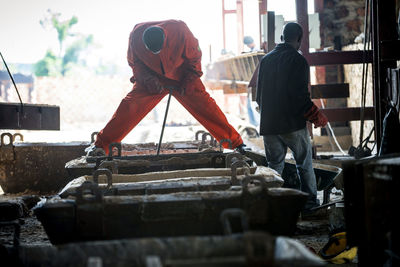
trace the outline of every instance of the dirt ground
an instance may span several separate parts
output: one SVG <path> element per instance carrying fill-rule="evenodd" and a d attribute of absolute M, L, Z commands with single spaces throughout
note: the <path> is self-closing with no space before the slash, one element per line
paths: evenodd
<path fill-rule="evenodd" d="M 326 244 L 329 238 L 330 224 L 328 219 L 318 220 L 303 220 L 299 219 L 296 232 L 293 238 L 301 242 L 311 250 L 316 253 Z M 36 218 L 31 210 L 27 212 L 25 217 L 21 219 L 22 225 L 21 223 L 20 243 L 21 245 L 36 246 L 50 246 L 51 244 L 40 222 Z M 4 227 L 0 229 L 0 243 L 9 246 L 13 246 L 13 236 L 14 230 L 10 227 Z M 11 200 L 21 200 L 22 194 L 17 195 L 0 195 L 0 201 Z M 351 263 L 343 266 L 356 266 L 356 263 Z M 327 266 L 333 266 L 332 264 Z"/>
<path fill-rule="evenodd" d="M 297 224 L 297 229 L 295 234 L 292 238 L 297 239 L 305 245 L 312 251 L 316 253 L 326 244 L 329 238 L 329 234 L 331 227 L 329 220 L 327 218 L 323 220 L 315 220 L 309 221 L 303 220 L 299 220 Z M 50 246 L 51 244 L 40 222 L 36 218 L 31 210 L 29 210 L 21 221 L 20 245 L 39 246 Z M 0 228 L 0 243 L 11 247 L 13 243 L 13 229 L 10 227 Z M 21 200 L 22 196 L 35 195 L 35 192 L 26 192 L 15 195 L 5 194 L 4 195 L 0 187 L 0 201 L 15 200 Z M 263 152 L 263 145 L 262 141 L 259 137 L 258 139 L 247 139 L 246 142 L 254 151 Z M 336 193 L 331 195 L 332 200 L 341 196 Z M 322 202 L 322 192 L 319 192 L 318 196 Z M 356 266 L 356 263 L 353 263 L 345 266 Z M 194 135 L 194 128 L 192 131 L 187 131 Z M 168 137 L 172 139 L 173 135 Z M 37 196 L 41 198 L 46 196 Z M 147 132 L 152 133 L 144 128 Z"/>

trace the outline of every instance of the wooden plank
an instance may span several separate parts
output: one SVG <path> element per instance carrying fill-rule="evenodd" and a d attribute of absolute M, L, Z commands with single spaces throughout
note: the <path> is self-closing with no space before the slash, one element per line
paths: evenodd
<path fill-rule="evenodd" d="M 329 108 L 321 109 L 322 112 L 327 116 L 329 121 L 331 122 L 348 121 L 355 121 L 360 120 L 361 107 L 352 107 L 350 108 Z M 375 111 L 374 107 L 365 107 L 364 114 L 364 119 L 367 120 L 374 120 L 375 116 L 374 109 Z"/>
<path fill-rule="evenodd" d="M 317 52 L 305 54 L 303 55 L 307 60 L 310 66 L 327 65 L 353 64 L 360 64 L 364 62 L 364 58 L 366 63 L 372 63 L 373 59 L 372 50 L 366 51 L 365 55 L 363 55 L 363 51 L 359 50 L 360 51 L 339 51 Z"/>
<path fill-rule="evenodd" d="M 268 27 L 267 32 L 267 40 L 268 52 L 272 51 L 275 47 L 275 12 L 271 11 L 268 11 L 267 14 L 267 22 L 268 20 L 267 27 Z"/>
<path fill-rule="evenodd" d="M 37 130 L 60 130 L 60 110 L 59 106 L 44 105 L 36 104 L 23 104 L 23 113 L 21 108 L 21 104 L 17 103 L 0 103 L 0 129 L 14 129 Z"/>
<path fill-rule="evenodd" d="M 312 99 L 327 98 L 345 98 L 349 97 L 349 85 L 348 83 L 345 83 L 341 84 L 325 84 L 311 85 L 311 95 Z"/>
<path fill-rule="evenodd" d="M 300 49 L 304 55 L 309 53 L 309 36 L 308 31 L 309 27 L 308 20 L 308 7 L 307 0 L 296 0 L 296 12 L 297 22 L 302 26 L 304 34 L 303 33 L 303 38 Z"/>
<path fill-rule="evenodd" d="M 225 95 L 226 94 L 247 93 L 248 84 L 249 83 L 240 81 L 234 82 L 230 80 L 205 80 L 204 83 L 207 88 L 211 90 L 223 90 Z"/>
<path fill-rule="evenodd" d="M 317 151 L 325 151 L 323 152 L 330 151 L 337 151 L 339 150 L 332 139 L 329 139 L 332 137 L 326 136 L 318 136 L 314 135 L 313 138 L 314 145 L 317 145 Z M 350 135 L 338 136 L 337 134 L 336 138 L 338 142 L 342 149 L 346 151 L 349 149 L 353 142 L 352 141 L 352 136 Z M 331 143 L 333 143 L 333 148 L 331 144 Z"/>

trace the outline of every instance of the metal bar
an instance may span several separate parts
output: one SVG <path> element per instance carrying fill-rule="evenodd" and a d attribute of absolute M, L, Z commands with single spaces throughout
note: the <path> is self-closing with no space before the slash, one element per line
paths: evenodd
<path fill-rule="evenodd" d="M 268 52 L 272 51 L 275 47 L 275 12 L 269 11 L 271 12 L 267 12 L 268 30 L 267 31 L 267 40 Z"/>
<path fill-rule="evenodd" d="M 225 2 L 224 0 L 220 1 L 222 2 L 222 19 L 223 41 L 223 49 L 226 49 L 226 31 L 225 14 Z"/>
<path fill-rule="evenodd" d="M 259 40 L 260 48 L 263 48 L 262 33 L 262 15 L 265 15 L 267 12 L 267 0 L 259 0 Z"/>
<path fill-rule="evenodd" d="M 302 51 L 303 55 L 307 55 L 309 52 L 309 35 L 308 14 L 308 9 L 307 0 L 296 0 L 296 10 L 297 22 L 302 26 L 303 30 L 303 37 L 300 49 Z"/>
<path fill-rule="evenodd" d="M 343 84 L 325 84 L 311 85 L 311 95 L 312 99 L 327 98 L 345 98 L 349 97 L 349 86 L 348 82 Z"/>
<path fill-rule="evenodd" d="M 22 112 L 24 107 L 20 94 L 18 90 L 14 79 L 12 75 L 4 58 L 1 52 L 0 51 L 0 55 L 4 64 L 6 68 L 10 78 L 12 82 L 17 93 L 18 97 L 20 101 L 21 108 Z"/>
<path fill-rule="evenodd" d="M 243 16 L 243 1 L 241 0 L 237 0 L 236 3 L 236 13 L 237 27 L 238 53 L 239 54 L 243 52 L 244 45 L 243 44 L 244 33 Z"/>
<path fill-rule="evenodd" d="M 311 53 L 304 55 L 308 62 L 310 66 L 327 65 L 355 64 L 359 64 L 363 63 L 363 51 L 343 51 L 321 52 L 317 52 Z M 366 63 L 372 63 L 373 59 L 373 55 L 372 51 L 366 51 L 365 60 Z"/>
<path fill-rule="evenodd" d="M 329 121 L 331 122 L 348 121 L 355 121 L 360 120 L 361 107 L 353 107 L 351 108 L 325 108 L 320 110 L 327 116 Z M 364 119 L 367 120 L 373 120 L 374 118 L 374 107 L 365 107 L 364 114 Z"/>
<path fill-rule="evenodd" d="M 383 62 L 382 47 L 381 45 L 382 41 L 389 41 L 397 39 L 395 6 L 395 0 L 385 1 L 372 0 L 371 10 L 372 12 L 372 34 L 373 53 L 374 90 L 375 120 L 375 130 L 377 145 L 377 147 L 380 147 L 383 127 L 383 120 L 386 112 L 384 102 L 388 97 L 389 91 L 386 80 L 387 76 L 387 68 L 396 68 L 396 60 L 391 60 Z M 385 55 L 395 53 L 396 48 L 393 50 L 385 51 Z"/>
<path fill-rule="evenodd" d="M 166 121 L 166 120 L 168 113 L 171 97 L 172 93 L 172 89 L 169 89 L 169 93 L 167 105 L 164 117 L 161 133 L 157 149 L 157 155 L 159 155 L 162 142 L 162 139 L 164 132 Z"/>
<path fill-rule="evenodd" d="M 24 104 L 24 108 L 23 112 L 22 112 L 20 103 L 0 103 L 0 129 L 14 129 L 37 130 L 60 130 L 60 107 L 58 106 L 45 105 L 33 104 Z"/>

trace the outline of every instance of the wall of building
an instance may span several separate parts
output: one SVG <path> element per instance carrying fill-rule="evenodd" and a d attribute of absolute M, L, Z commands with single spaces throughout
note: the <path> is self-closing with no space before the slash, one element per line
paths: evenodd
<path fill-rule="evenodd" d="M 321 44 L 322 48 L 333 47 L 335 42 L 335 38 L 339 38 L 343 46 L 353 43 L 355 38 L 363 31 L 364 24 L 365 4 L 365 0 L 324 0 L 324 7 L 322 13 L 320 13 L 321 31 Z"/>
<path fill-rule="evenodd" d="M 344 65 L 344 82 L 349 84 L 350 97 L 347 100 L 347 107 L 361 107 L 362 91 L 362 82 L 363 64 L 358 64 L 356 65 Z M 372 76 L 372 64 L 368 64 L 367 86 L 366 89 L 366 106 L 373 106 L 373 99 Z M 350 124 L 353 142 L 353 146 L 358 146 L 360 142 L 360 121 L 351 121 Z M 364 129 L 363 140 L 367 137 L 374 125 L 373 120 L 364 122 Z M 343 50 L 363 50 L 363 44 L 355 44 L 344 47 Z M 367 65 L 365 65 L 365 70 L 367 69 Z M 374 139 L 372 135 L 372 140 Z"/>

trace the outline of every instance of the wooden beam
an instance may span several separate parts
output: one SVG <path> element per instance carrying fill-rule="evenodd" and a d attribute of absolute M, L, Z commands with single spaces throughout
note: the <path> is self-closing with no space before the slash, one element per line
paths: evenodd
<path fill-rule="evenodd" d="M 349 108 L 329 108 L 321 109 L 322 112 L 327 116 L 329 121 L 331 122 L 348 121 L 355 121 L 360 120 L 361 108 L 359 107 L 353 107 Z M 364 112 L 364 119 L 367 120 L 374 120 L 375 111 L 374 107 L 365 107 Z"/>
<path fill-rule="evenodd" d="M 270 11 L 268 12 L 267 13 L 267 35 L 267 48 L 268 52 L 272 51 L 275 47 L 275 12 L 271 11 Z"/>
<path fill-rule="evenodd" d="M 355 64 L 360 64 L 364 62 L 368 63 L 372 63 L 373 59 L 372 51 L 366 51 L 365 56 L 362 51 L 357 51 L 339 51 L 317 52 L 311 53 L 304 55 L 308 62 L 310 66 L 327 65 Z"/>
<path fill-rule="evenodd" d="M 238 81 L 234 82 L 230 80 L 206 80 L 205 79 L 204 84 L 207 88 L 207 89 L 214 90 L 223 90 L 224 94 L 247 93 L 248 89 L 248 82 Z"/>
<path fill-rule="evenodd" d="M 24 104 L 22 111 L 20 103 L 0 103 L 0 129 L 14 129 L 37 130 L 60 130 L 60 110 L 59 106 L 55 106 L 34 104 Z"/>
<path fill-rule="evenodd" d="M 345 98 L 349 97 L 349 86 L 348 82 L 343 84 L 325 84 L 311 85 L 311 98 L 313 99 L 328 98 Z"/>
<path fill-rule="evenodd" d="M 309 34 L 308 13 L 308 7 L 307 0 L 296 0 L 296 10 L 297 22 L 302 26 L 303 30 L 303 38 L 300 49 L 302 51 L 303 55 L 305 55 L 309 53 Z"/>

